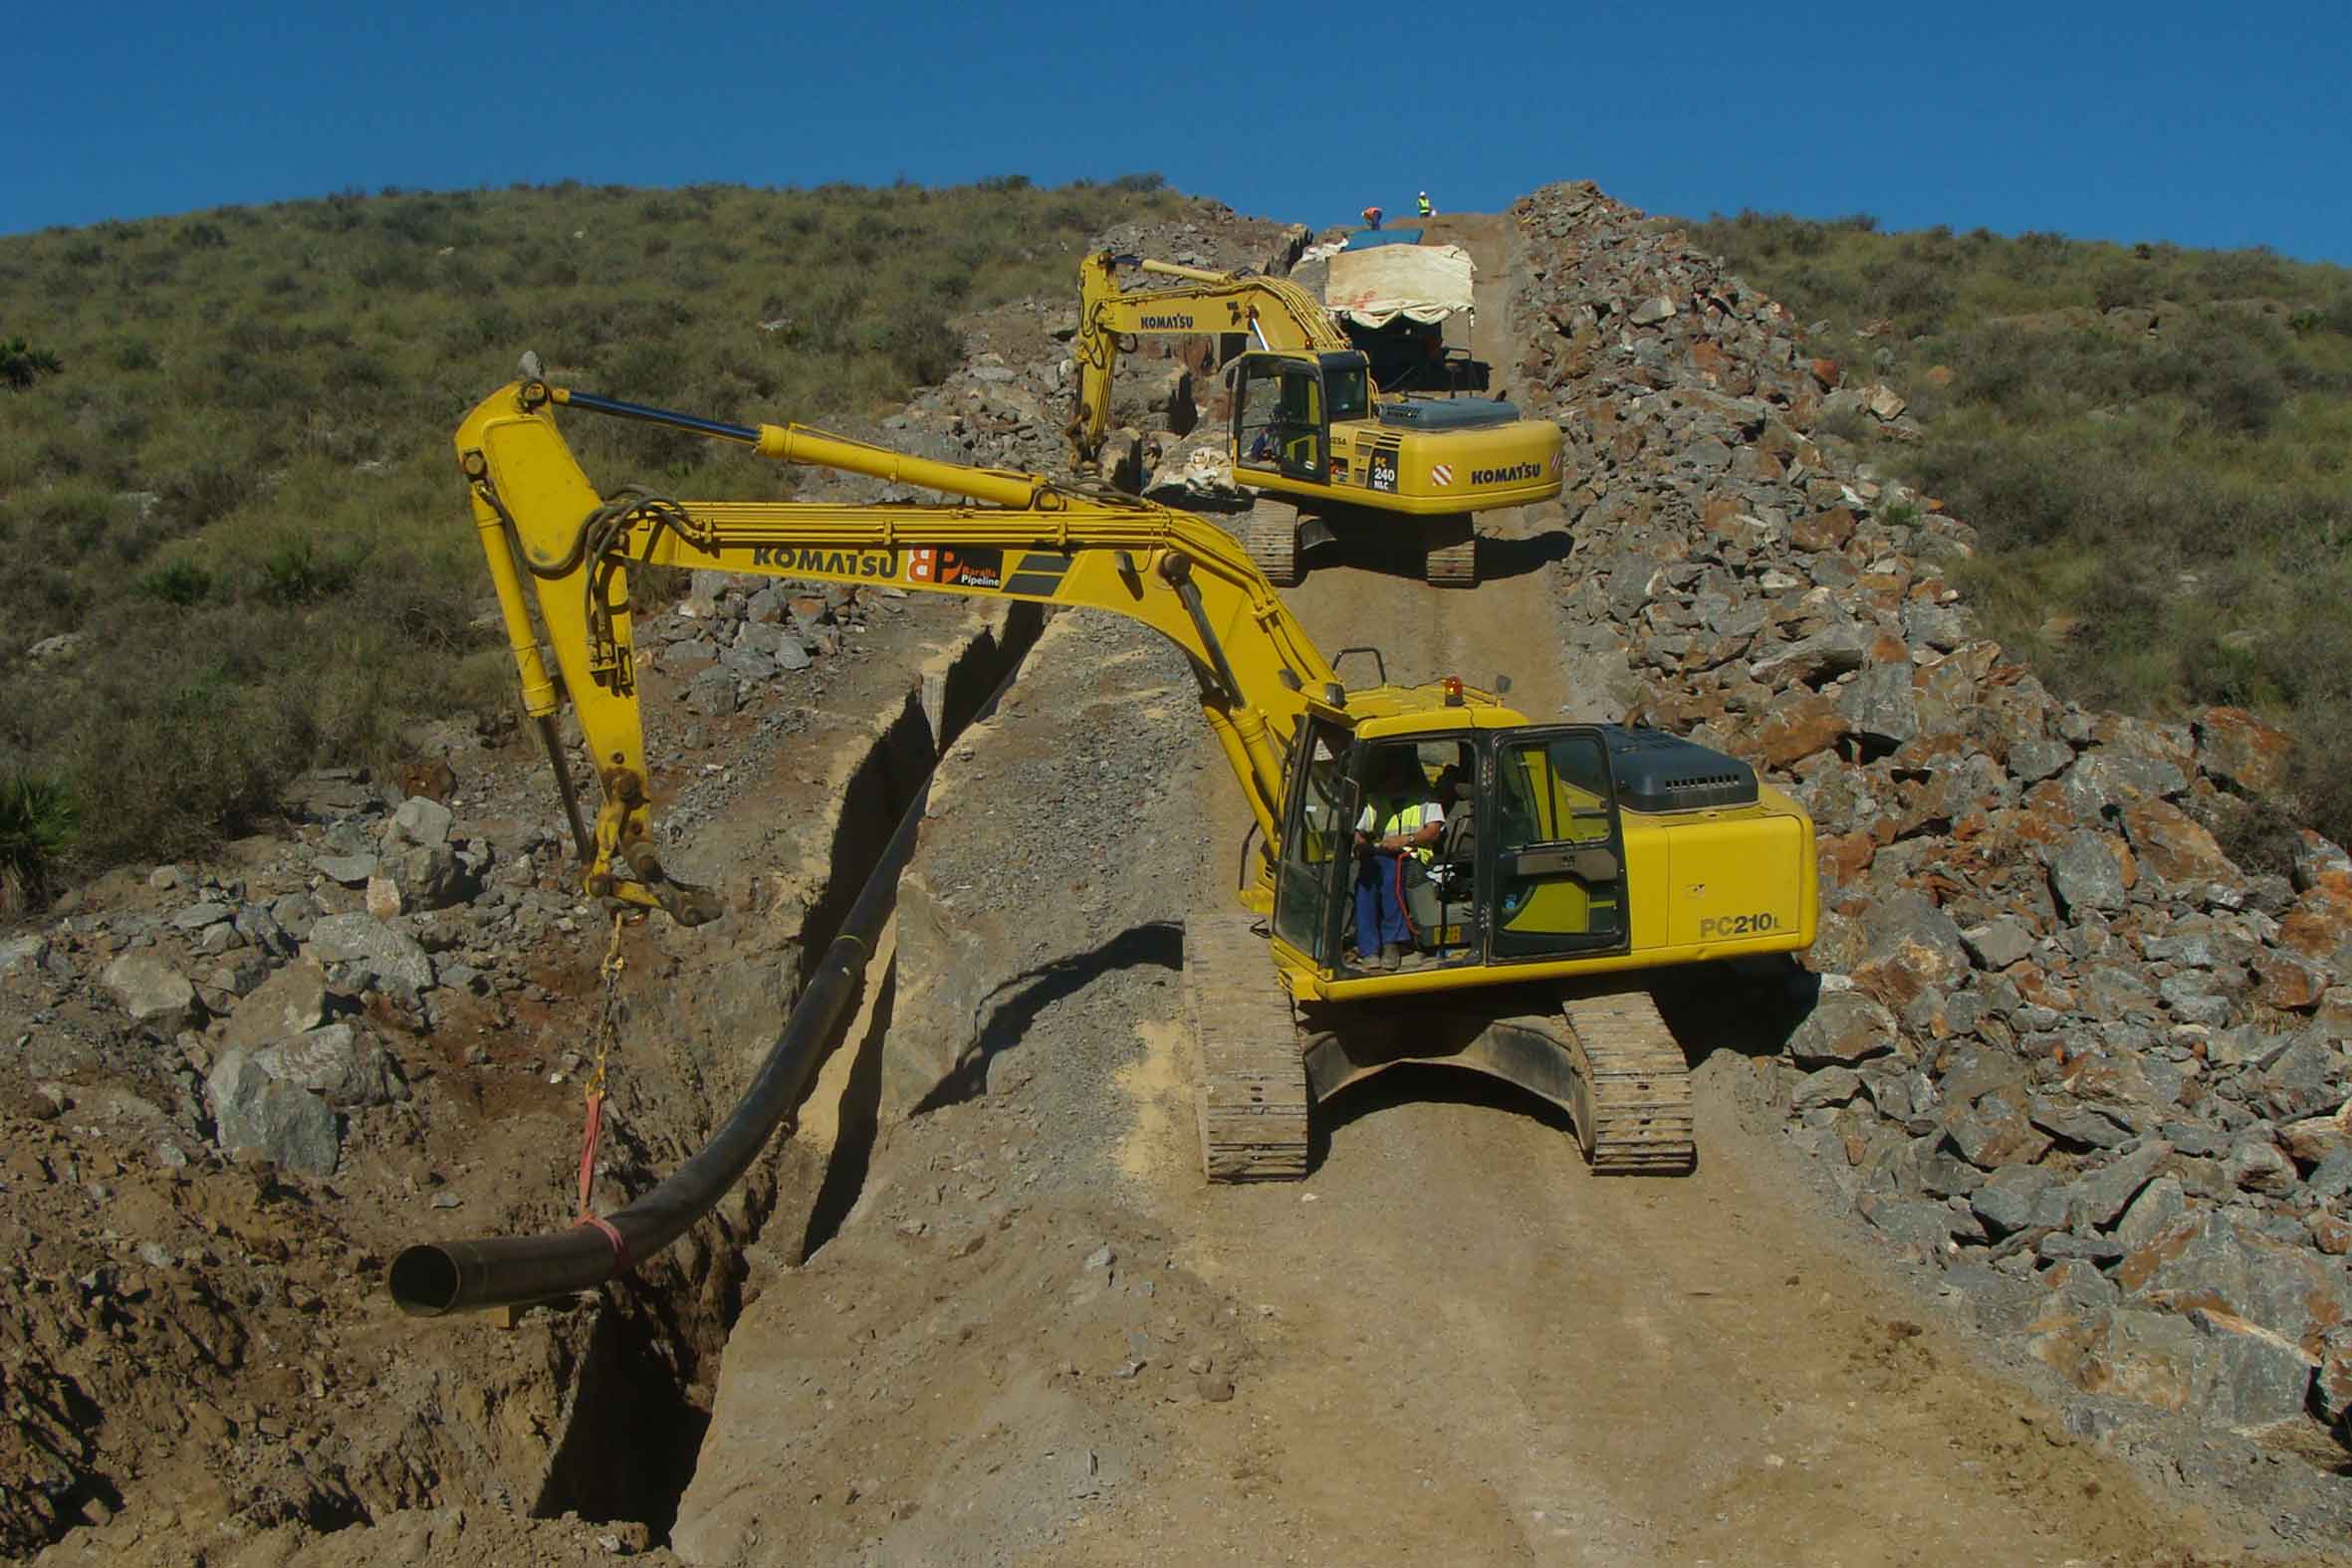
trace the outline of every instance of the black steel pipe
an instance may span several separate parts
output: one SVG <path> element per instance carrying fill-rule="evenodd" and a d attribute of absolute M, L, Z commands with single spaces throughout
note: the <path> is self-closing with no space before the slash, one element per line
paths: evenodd
<path fill-rule="evenodd" d="M 395 1305 L 407 1315 L 424 1317 L 538 1300 L 595 1287 L 663 1249 L 715 1205 L 756 1158 L 784 1116 L 800 1102 L 823 1051 L 854 997 L 880 929 L 893 905 L 897 878 L 912 853 L 926 808 L 929 777 L 906 812 L 772 1048 L 726 1122 L 695 1157 L 635 1202 L 606 1218 L 584 1221 L 569 1231 L 535 1235 L 419 1243 L 397 1253 L 385 1277 Z"/>

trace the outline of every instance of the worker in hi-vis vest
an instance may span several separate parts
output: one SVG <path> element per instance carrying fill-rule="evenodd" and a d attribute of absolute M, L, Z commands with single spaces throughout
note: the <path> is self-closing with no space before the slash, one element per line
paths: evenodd
<path fill-rule="evenodd" d="M 1433 216 L 1433 208 L 1426 191 L 1422 191 L 1418 194 L 1417 203 L 1417 214 L 1422 219 L 1427 219 Z"/>
<path fill-rule="evenodd" d="M 1355 831 L 1359 854 L 1355 892 L 1357 962 L 1360 967 L 1397 970 L 1412 935 L 1405 911 L 1404 880 L 1407 860 L 1414 862 L 1415 875 L 1430 862 L 1444 823 L 1444 809 L 1430 798 L 1431 790 L 1411 748 L 1403 746 L 1386 754 L 1375 770 Z"/>

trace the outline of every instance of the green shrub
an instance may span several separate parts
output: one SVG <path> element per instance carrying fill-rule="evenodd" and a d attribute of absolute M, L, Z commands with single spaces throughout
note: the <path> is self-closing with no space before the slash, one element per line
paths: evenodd
<path fill-rule="evenodd" d="M 265 601 L 279 605 L 296 605 L 345 589 L 352 580 L 354 564 L 349 558 L 337 559 L 322 554 L 307 535 L 284 538 L 258 560 L 259 594 Z"/>
<path fill-rule="evenodd" d="M 193 561 L 178 559 L 141 575 L 134 581 L 132 591 L 139 596 L 182 607 L 199 603 L 209 595 L 213 581 L 211 573 Z"/>
<path fill-rule="evenodd" d="M 17 914 L 44 900 L 56 861 L 74 838 L 78 813 L 72 793 L 60 781 L 14 768 L 0 777 L 0 914 Z"/>
<path fill-rule="evenodd" d="M 28 389 L 44 374 L 62 374 L 63 363 L 54 351 L 31 345 L 22 336 L 11 338 L 0 338 L 0 384 L 16 390 Z"/>

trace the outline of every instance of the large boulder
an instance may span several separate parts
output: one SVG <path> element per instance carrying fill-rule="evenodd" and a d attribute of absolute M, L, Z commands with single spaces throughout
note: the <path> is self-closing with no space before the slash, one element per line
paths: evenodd
<path fill-rule="evenodd" d="M 251 1050 L 318 1027 L 327 1021 L 330 1007 L 325 973 L 317 964 L 292 964 L 276 972 L 236 1006 L 228 1018 L 222 1040 L 225 1047 Z"/>
<path fill-rule="evenodd" d="M 2325 1329 L 2352 1318 L 2352 1285 L 2341 1266 L 2326 1262 L 2309 1248 L 2280 1241 L 2239 1224 L 2217 1210 L 2196 1211 L 2118 1263 L 2114 1277 L 2130 1303 L 2182 1311 L 2203 1308 L 2236 1317 L 2270 1331 L 2306 1353 L 2317 1355 Z"/>
<path fill-rule="evenodd" d="M 207 1077 L 208 1094 L 219 1146 L 229 1154 L 249 1147 L 284 1168 L 315 1176 L 333 1175 L 341 1153 L 337 1115 L 317 1093 L 275 1077 L 252 1055 L 236 1048 L 225 1052 Z"/>
<path fill-rule="evenodd" d="M 1861 669 L 1868 655 L 1871 637 L 1860 626 L 1841 622 L 1811 636 L 1772 649 L 1750 663 L 1751 677 L 1764 686 L 1778 688 L 1800 683 L 1817 688 L 1838 675 Z"/>
<path fill-rule="evenodd" d="M 1863 959 L 1850 971 L 1856 987 L 1891 1008 L 1903 1008 L 1924 993 L 1947 993 L 1968 976 L 1973 965 L 1956 923 L 1925 894 L 1904 890 L 1880 900 L 1863 918 Z"/>
<path fill-rule="evenodd" d="M 432 911 L 465 901 L 473 893 L 473 884 L 457 854 L 448 845 L 412 845 L 385 855 L 380 870 L 396 891 L 398 908 L 407 911 Z"/>
<path fill-rule="evenodd" d="M 366 913 L 349 913 L 320 919 L 312 928 L 310 944 L 314 957 L 327 964 L 350 963 L 364 970 L 388 989 L 414 994 L 431 987 L 434 977 L 432 961 L 423 948 L 412 938 Z"/>
<path fill-rule="evenodd" d="M 2116 912 L 2127 906 L 2129 894 L 2118 844 L 2107 835 L 2082 828 L 2070 834 L 2048 852 L 2046 864 L 2052 894 L 2070 917 L 2085 911 Z"/>
<path fill-rule="evenodd" d="M 2173 1412 L 2190 1412 L 2236 1429 L 2256 1429 L 2297 1418 L 2305 1408 L 2316 1360 L 2277 1335 L 2226 1312 L 2200 1308 L 2183 1315 L 2126 1306 L 2075 1311 L 2060 1307 L 2037 1322 L 2027 1348 L 2086 1392 L 2127 1397 Z"/>
<path fill-rule="evenodd" d="M 185 1026 L 199 1015 L 195 991 L 186 977 L 151 953 L 124 953 L 112 961 L 102 975 L 103 984 L 114 993 L 133 1021 L 170 1034 Z"/>
<path fill-rule="evenodd" d="M 0 980 L 18 972 L 35 973 L 49 956 L 49 942 L 43 934 L 36 932 L 0 941 Z"/>
<path fill-rule="evenodd" d="M 2242 709 L 2216 707 L 2207 710 L 2196 720 L 2197 761 L 2201 770 L 2217 780 L 2248 793 L 2257 794 L 2273 790 L 2283 780 L 2292 745 L 2287 735 L 2255 720 Z"/>
<path fill-rule="evenodd" d="M 2154 871 L 2169 884 L 2240 880 L 2236 867 L 2228 859 L 2212 833 L 2171 802 L 2152 797 L 2125 806 L 2123 815 L 2126 832 L 2141 863 Z"/>
<path fill-rule="evenodd" d="M 378 1105 L 406 1098 L 407 1090 L 396 1063 L 375 1036 L 350 1023 L 335 1023 L 304 1032 L 253 1053 L 253 1059 L 276 1080 L 303 1088 L 320 1096 L 329 1106 L 350 1109 Z"/>
<path fill-rule="evenodd" d="M 1921 734 L 1921 722 L 1914 689 L 1912 669 L 1907 663 L 1871 665 L 1843 690 L 1836 706 L 1853 733 L 1885 745 L 1899 746 Z"/>
<path fill-rule="evenodd" d="M 387 844 L 402 844 L 435 849 L 449 843 L 454 819 L 450 808 L 427 796 L 415 795 L 403 801 L 387 820 L 385 835 Z"/>
<path fill-rule="evenodd" d="M 2002 916 L 1967 929 L 1961 933 L 1963 942 L 1971 954 L 1985 970 L 1998 972 L 2030 956 L 2034 946 L 2034 935 L 2024 921 L 2013 916 Z"/>
<path fill-rule="evenodd" d="M 2187 790 L 2187 779 L 2181 769 L 2164 758 L 2104 747 L 2082 754 L 2060 780 L 2064 794 L 2077 816 L 2093 821 L 2143 799 L 2173 797 Z"/>
<path fill-rule="evenodd" d="M 1812 1010 L 1790 1035 L 1786 1048 L 1791 1058 L 1805 1067 L 1847 1066 L 1897 1050 L 1901 1040 L 1896 1018 L 1884 1006 L 1856 990 L 1824 991 Z"/>

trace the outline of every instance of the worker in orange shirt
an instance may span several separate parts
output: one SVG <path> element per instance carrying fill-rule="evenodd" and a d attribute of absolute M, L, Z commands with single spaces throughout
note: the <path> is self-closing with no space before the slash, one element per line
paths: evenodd
<path fill-rule="evenodd" d="M 1367 229 L 1378 230 L 1380 226 L 1383 212 L 1379 206 L 1368 206 L 1362 210 L 1361 217 Z"/>

